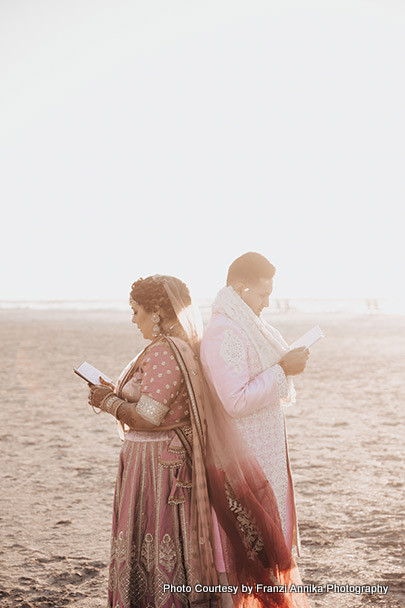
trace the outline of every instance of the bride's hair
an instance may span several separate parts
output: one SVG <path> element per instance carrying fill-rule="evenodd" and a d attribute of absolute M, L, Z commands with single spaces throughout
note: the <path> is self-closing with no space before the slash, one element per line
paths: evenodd
<path fill-rule="evenodd" d="M 170 279 L 171 283 L 176 285 L 182 298 L 186 305 L 191 304 L 191 299 L 188 287 L 180 280 L 175 277 L 170 277 L 163 275 L 154 275 L 144 279 L 140 278 L 132 284 L 130 295 L 130 299 L 138 303 L 148 312 L 153 312 L 160 308 L 166 318 L 171 319 L 176 318 L 176 314 L 171 303 L 169 296 L 164 285 L 164 281 Z"/>
<path fill-rule="evenodd" d="M 237 258 L 229 267 L 227 278 L 227 285 L 229 285 L 236 281 L 249 282 L 255 282 L 263 278 L 266 279 L 270 279 L 274 276 L 276 269 L 263 255 L 255 252 L 248 252 Z"/>

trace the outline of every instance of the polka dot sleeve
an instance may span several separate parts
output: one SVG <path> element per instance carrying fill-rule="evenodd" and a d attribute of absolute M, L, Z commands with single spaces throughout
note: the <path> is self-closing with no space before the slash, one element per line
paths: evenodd
<path fill-rule="evenodd" d="M 138 414 L 149 422 L 158 426 L 161 424 L 170 409 L 170 405 L 176 398 L 183 384 L 183 379 L 176 360 L 170 347 L 165 343 L 157 343 L 146 351 L 142 366 L 141 396 L 136 407 Z"/>

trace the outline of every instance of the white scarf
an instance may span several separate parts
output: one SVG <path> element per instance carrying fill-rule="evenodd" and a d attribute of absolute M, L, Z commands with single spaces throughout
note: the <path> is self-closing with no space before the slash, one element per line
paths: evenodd
<path fill-rule="evenodd" d="M 289 349 L 288 345 L 278 330 L 256 315 L 253 311 L 242 299 L 231 286 L 226 286 L 219 291 L 212 305 L 212 312 L 222 314 L 230 318 L 247 337 L 258 355 L 261 365 L 261 372 L 269 368 L 278 363 Z M 295 402 L 295 391 L 292 379 L 287 377 L 289 389 L 288 396 L 282 400 L 284 405 L 289 405 Z"/>

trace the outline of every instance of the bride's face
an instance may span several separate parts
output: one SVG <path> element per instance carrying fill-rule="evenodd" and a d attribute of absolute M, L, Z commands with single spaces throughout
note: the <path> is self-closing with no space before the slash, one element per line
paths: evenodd
<path fill-rule="evenodd" d="M 152 320 L 153 313 L 146 311 L 143 306 L 131 300 L 131 306 L 133 313 L 132 318 L 132 322 L 136 324 L 141 332 L 144 338 L 149 340 L 153 340 L 153 327 L 155 324 Z"/>

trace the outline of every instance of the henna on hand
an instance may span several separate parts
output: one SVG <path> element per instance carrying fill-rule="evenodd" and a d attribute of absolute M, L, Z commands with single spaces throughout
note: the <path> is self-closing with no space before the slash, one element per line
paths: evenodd
<path fill-rule="evenodd" d="M 88 401 L 89 405 L 97 408 L 102 409 L 102 403 L 101 403 L 104 399 L 106 397 L 110 394 L 114 394 L 110 387 L 97 385 L 93 385 L 90 390 Z"/>

